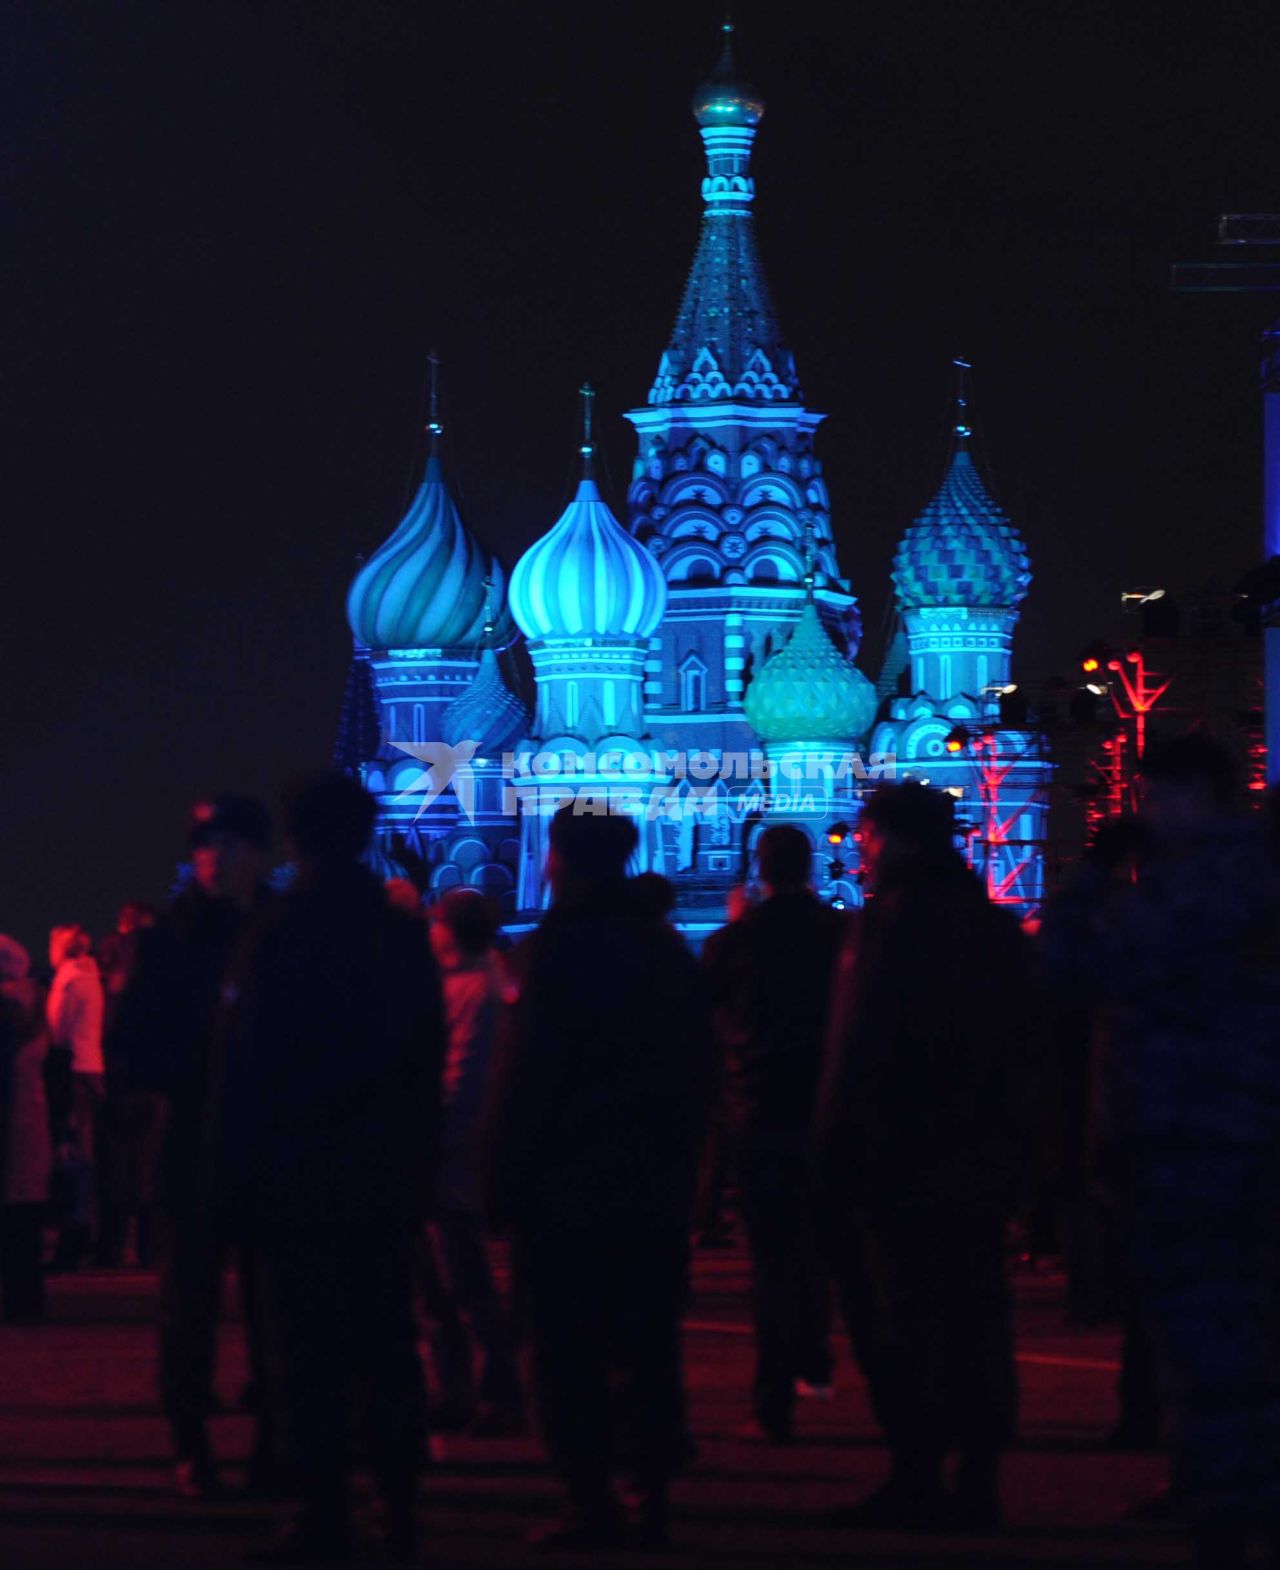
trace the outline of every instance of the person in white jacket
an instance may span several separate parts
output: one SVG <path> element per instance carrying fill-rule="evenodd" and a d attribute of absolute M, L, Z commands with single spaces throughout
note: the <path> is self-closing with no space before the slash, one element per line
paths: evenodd
<path fill-rule="evenodd" d="M 50 935 L 49 957 L 55 973 L 46 1009 L 53 1053 L 60 1054 L 70 1077 L 70 1103 L 66 1119 L 66 1133 L 75 1151 L 74 1160 L 76 1177 L 71 1213 L 62 1230 L 52 1269 L 75 1269 L 90 1247 L 94 1214 L 95 1149 L 104 1096 L 105 1069 L 102 1043 L 104 996 L 98 965 L 92 955 L 90 937 L 80 926 L 55 926 Z"/>

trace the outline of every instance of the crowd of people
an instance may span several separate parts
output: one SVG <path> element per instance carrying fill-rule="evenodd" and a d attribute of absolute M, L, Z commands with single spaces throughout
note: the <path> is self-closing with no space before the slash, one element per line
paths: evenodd
<path fill-rule="evenodd" d="M 1107 829 L 1033 935 L 990 899 L 957 850 L 952 798 L 911 781 L 877 788 L 858 820 L 865 908 L 837 913 L 813 892 L 811 839 L 797 825 L 770 825 L 756 840 L 757 881 L 696 957 L 672 924 L 671 887 L 651 874 L 627 878 L 637 833 L 629 817 L 563 808 L 550 825 L 550 909 L 516 949 L 504 952 L 497 914 L 480 892 L 456 888 L 428 907 L 412 884 L 383 885 L 364 865 L 376 804 L 343 774 L 308 778 L 287 795 L 282 822 L 294 875 L 281 893 L 268 886 L 273 823 L 257 800 L 223 796 L 192 815 L 189 884 L 163 913 L 135 901 L 96 949 L 80 926 L 54 928 L 47 989 L 19 943 L 0 937 L 0 1275 L 6 1320 L 39 1319 L 48 1271 L 133 1262 L 159 1266 L 158 1386 L 182 1493 L 214 1501 L 225 1487 L 208 1428 L 223 1278 L 234 1263 L 246 1336 L 255 1437 L 246 1487 L 294 1503 L 287 1530 L 255 1557 L 265 1563 L 343 1562 L 353 1551 L 348 1479 L 357 1457 L 373 1472 L 392 1556 L 415 1557 L 418 1485 L 433 1428 L 493 1438 L 522 1433 L 533 1412 L 564 1494 L 564 1514 L 536 1535 L 542 1547 L 593 1552 L 666 1543 L 668 1485 L 695 1458 L 686 1418 L 682 1339 L 693 1236 L 720 1241 L 732 1187 L 750 1256 L 756 1354 L 752 1429 L 768 1444 L 794 1443 L 797 1402 L 830 1394 L 835 1304 L 893 1461 L 888 1482 L 838 1519 L 849 1527 L 990 1532 L 1001 1524 L 1000 1467 L 1018 1416 L 1009 1269 L 1011 1221 L 1052 1197 L 1073 1277 L 1105 1253 L 1125 1322 L 1128 1440 L 1158 1443 L 1167 1425 L 1200 1565 L 1233 1570 L 1259 1535 L 1280 1566 L 1280 893 L 1266 817 L 1233 811 L 1229 763 L 1211 742 L 1188 736 L 1148 747 L 1139 814 Z M 510 1243 L 512 1300 L 495 1283 L 490 1243 Z"/>

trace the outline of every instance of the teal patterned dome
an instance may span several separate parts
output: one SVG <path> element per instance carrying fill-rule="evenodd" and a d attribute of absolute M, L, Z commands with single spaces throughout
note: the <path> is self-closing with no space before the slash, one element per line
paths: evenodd
<path fill-rule="evenodd" d="M 476 646 L 484 633 L 488 595 L 495 605 L 502 605 L 505 577 L 499 562 L 466 531 L 445 481 L 439 459 L 434 453 L 428 459 L 421 486 L 395 532 L 363 563 L 348 592 L 347 609 L 349 623 L 358 644 L 371 649 L 459 648 Z M 511 635 L 510 623 L 504 609 L 498 636 Z"/>
<path fill-rule="evenodd" d="M 986 491 L 966 447 L 961 445 L 936 496 L 908 529 L 895 555 L 893 576 L 898 604 L 902 610 L 936 607 L 1016 608 L 1025 596 L 1032 578 L 1027 552 L 1018 532 Z"/>
<path fill-rule="evenodd" d="M 764 663 L 747 690 L 743 707 L 748 721 L 763 742 L 847 742 L 865 735 L 874 718 L 878 701 L 873 683 L 837 650 L 822 624 L 813 600 L 808 600 L 787 643 Z"/>
<path fill-rule="evenodd" d="M 493 647 L 486 646 L 481 655 L 478 670 L 466 690 L 445 709 L 441 717 L 440 728 L 442 740 L 450 746 L 469 740 L 477 743 L 477 755 L 492 756 L 511 748 L 528 734 L 530 717 L 525 705 L 504 681 Z"/>

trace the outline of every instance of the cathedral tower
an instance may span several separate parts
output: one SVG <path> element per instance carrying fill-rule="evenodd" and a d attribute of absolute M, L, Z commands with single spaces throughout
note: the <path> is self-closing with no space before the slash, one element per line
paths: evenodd
<path fill-rule="evenodd" d="M 875 750 L 896 756 L 896 774 L 920 777 L 957 795 L 958 817 L 968 826 L 970 859 L 984 877 L 991 897 L 1027 912 L 1037 909 L 1043 894 L 1043 852 L 1049 771 L 1039 736 L 1014 718 L 1021 705 L 1011 680 L 1012 637 L 1032 575 L 1021 536 L 987 491 L 969 450 L 966 362 L 958 360 L 960 383 L 951 459 L 939 490 L 907 530 L 894 557 L 895 600 L 905 630 L 907 695 L 893 698 L 871 741 Z"/>
<path fill-rule="evenodd" d="M 720 60 L 693 98 L 693 110 L 706 155 L 701 233 L 679 310 L 646 405 L 626 415 L 637 433 L 638 451 L 628 498 L 630 530 L 659 560 L 670 591 L 667 613 L 651 649 L 645 695 L 650 724 L 667 747 L 685 752 L 742 753 L 761 744 L 743 705 L 753 677 L 787 640 L 806 608 L 806 574 L 812 577 L 812 617 L 840 657 L 857 652 L 857 604 L 836 562 L 827 492 L 813 437 L 823 416 L 805 407 L 793 356 L 783 337 L 755 244 L 751 150 L 764 109 L 760 94 L 746 82 L 736 60 L 732 24 L 725 23 Z M 680 870 L 704 878 L 732 880 L 741 870 L 737 846 L 720 825 L 680 853 Z M 852 713 L 840 730 L 848 738 L 855 730 Z"/>
<path fill-rule="evenodd" d="M 556 524 L 521 556 L 512 575 L 510 601 L 514 618 L 528 640 L 537 686 L 537 702 L 529 748 L 541 767 L 558 757 L 560 768 L 525 780 L 518 790 L 522 820 L 520 890 L 522 909 L 542 904 L 548 821 L 568 787 L 617 806 L 632 798 L 644 814 L 649 788 L 658 782 L 646 760 L 652 752 L 644 711 L 644 675 L 650 640 L 660 624 L 667 602 L 667 585 L 655 558 L 623 529 L 602 497 L 595 479 L 591 388 L 583 387 L 582 474 L 574 496 Z M 641 822 L 640 866 L 659 868 L 663 862 L 658 824 Z M 623 771 L 623 757 L 635 758 L 638 765 Z"/>
<path fill-rule="evenodd" d="M 518 853 L 515 823 L 503 813 L 501 754 L 528 730 L 528 711 L 503 677 L 498 654 L 517 636 L 506 607 L 505 574 L 500 563 L 465 527 L 445 477 L 440 450 L 443 434 L 433 358 L 429 450 L 422 480 L 399 525 L 360 567 L 348 591 L 347 616 L 356 647 L 343 718 L 339 763 L 357 773 L 380 801 L 375 859 L 384 875 L 401 875 L 410 861 L 422 866 L 433 896 L 459 884 L 480 888 L 513 910 Z M 423 807 L 441 749 L 459 748 L 460 770 L 453 785 Z"/>

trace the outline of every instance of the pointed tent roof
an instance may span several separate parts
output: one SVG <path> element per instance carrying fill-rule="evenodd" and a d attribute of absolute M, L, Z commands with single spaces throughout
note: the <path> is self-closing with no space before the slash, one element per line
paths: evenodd
<path fill-rule="evenodd" d="M 799 400 L 801 394 L 792 354 L 785 344 L 756 246 L 750 207 L 754 192 L 749 173 L 750 147 L 765 106 L 759 94 L 745 82 L 735 59 L 732 24 L 725 23 L 723 49 L 713 73 L 694 95 L 693 108 L 706 148 L 709 172 L 702 186 L 705 209 L 699 242 L 670 339 L 649 398 L 651 404 L 718 399 Z"/>

